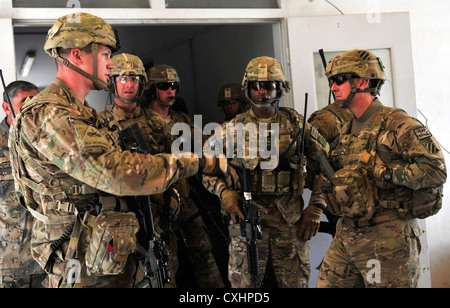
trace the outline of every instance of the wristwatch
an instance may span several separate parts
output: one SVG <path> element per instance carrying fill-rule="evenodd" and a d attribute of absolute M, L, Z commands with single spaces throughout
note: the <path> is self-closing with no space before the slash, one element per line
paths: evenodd
<path fill-rule="evenodd" d="M 387 168 L 383 171 L 382 176 L 383 180 L 386 182 L 391 182 L 392 180 L 392 169 L 388 167 L 385 167 Z"/>

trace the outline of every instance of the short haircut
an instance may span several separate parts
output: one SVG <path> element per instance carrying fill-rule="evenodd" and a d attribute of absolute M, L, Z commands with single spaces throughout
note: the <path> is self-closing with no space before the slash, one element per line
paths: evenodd
<path fill-rule="evenodd" d="M 7 93 L 9 97 L 11 99 L 12 99 L 17 96 L 17 92 L 20 91 L 26 92 L 35 90 L 38 91 L 38 90 L 37 86 L 32 83 L 28 82 L 29 81 L 17 80 L 19 81 L 14 81 L 12 82 L 8 85 L 3 93 L 3 99 L 6 103 L 8 101 L 7 98 Z"/>

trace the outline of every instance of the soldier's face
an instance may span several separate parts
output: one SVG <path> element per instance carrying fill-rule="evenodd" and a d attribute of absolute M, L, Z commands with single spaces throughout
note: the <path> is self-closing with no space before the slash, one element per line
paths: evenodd
<path fill-rule="evenodd" d="M 102 44 L 98 44 L 97 61 L 97 77 L 101 80 L 107 83 L 110 77 L 110 73 L 114 66 L 111 60 L 111 52 L 110 48 Z M 93 58 L 94 54 L 90 56 L 85 57 L 86 61 L 85 61 L 83 66 L 85 71 L 92 75 L 93 73 Z"/>
<path fill-rule="evenodd" d="M 32 97 L 38 94 L 38 90 L 26 91 L 20 91 L 20 90 L 16 92 L 16 96 L 11 98 L 11 103 L 13 107 L 14 113 L 16 115 L 17 115 L 21 107 L 24 105 L 25 101 L 28 97 Z M 4 101 L 2 106 L 8 118 L 12 120 L 12 114 L 8 103 Z"/>
<path fill-rule="evenodd" d="M 267 81 L 269 82 L 252 82 L 249 84 L 250 96 L 251 100 L 256 104 L 264 104 L 268 101 L 272 101 L 276 99 L 277 97 L 277 85 L 275 82 L 271 82 Z"/>
<path fill-rule="evenodd" d="M 116 77 L 116 87 L 117 93 L 120 97 L 124 99 L 131 100 L 135 97 L 138 91 L 139 87 L 139 79 L 134 76 L 120 76 Z"/>
<path fill-rule="evenodd" d="M 343 101 L 347 99 L 348 96 L 351 92 L 351 86 L 349 80 L 347 80 L 341 84 L 339 84 L 336 82 L 333 83 L 331 87 L 331 91 L 335 94 L 336 100 L 340 101 L 341 100 Z"/>
<path fill-rule="evenodd" d="M 240 105 L 239 101 L 235 100 L 232 100 L 224 102 L 223 107 L 224 112 L 227 117 L 233 116 L 237 114 L 238 113 L 240 109 Z"/>
<path fill-rule="evenodd" d="M 171 106 L 174 104 L 176 97 L 176 91 L 178 90 L 171 88 L 173 87 L 170 87 L 166 90 L 157 89 L 158 93 L 158 102 L 160 105 L 167 106 Z"/>
<path fill-rule="evenodd" d="M 348 97 L 350 94 L 352 90 L 352 88 L 351 84 L 349 80 L 345 80 L 343 83 L 337 82 L 333 82 L 332 87 L 331 85 L 331 90 L 335 95 L 337 101 L 345 101 Z M 356 88 L 360 89 L 363 79 L 359 78 L 353 78 Z M 342 108 L 342 104 L 338 106 Z"/>

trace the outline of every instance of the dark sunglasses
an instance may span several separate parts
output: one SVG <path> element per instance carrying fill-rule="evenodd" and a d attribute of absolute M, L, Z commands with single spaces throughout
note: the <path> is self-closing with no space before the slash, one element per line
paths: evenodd
<path fill-rule="evenodd" d="M 249 85 L 251 89 L 255 91 L 259 91 L 263 88 L 267 91 L 277 90 L 278 84 L 276 81 L 252 81 Z"/>
<path fill-rule="evenodd" d="M 179 87 L 179 83 L 177 82 L 167 82 L 165 83 L 157 83 L 156 86 L 159 90 L 165 91 L 169 89 L 170 88 L 172 88 L 172 90 L 177 90 Z"/>
<path fill-rule="evenodd" d="M 358 76 L 349 75 L 345 74 L 346 75 L 338 75 L 330 78 L 329 81 L 330 87 L 334 84 L 338 85 L 336 86 L 340 86 L 343 84 L 347 81 L 354 78 L 358 78 Z"/>

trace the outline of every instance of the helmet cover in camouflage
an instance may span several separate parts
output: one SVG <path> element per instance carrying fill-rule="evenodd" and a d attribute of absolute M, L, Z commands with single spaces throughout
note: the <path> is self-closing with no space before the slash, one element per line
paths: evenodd
<path fill-rule="evenodd" d="M 147 83 L 147 76 L 142 60 L 138 57 L 131 54 L 124 53 L 113 56 L 111 59 L 114 65 L 114 69 L 111 70 L 111 76 L 114 77 L 110 79 L 110 85 L 108 89 L 117 96 L 119 95 L 116 92 L 116 82 L 115 77 L 126 75 L 140 76 L 139 79 L 139 89 L 134 99 L 128 102 L 133 103 L 140 99 L 144 92 L 145 87 Z M 124 103 L 128 100 L 120 98 Z"/>
<path fill-rule="evenodd" d="M 112 27 L 105 21 L 101 18 L 90 14 L 81 12 L 83 13 L 74 13 L 60 17 L 49 30 L 44 47 L 45 52 L 55 59 L 58 55 L 57 52 L 57 48 L 82 48 L 87 46 L 91 43 L 96 43 L 108 46 L 114 51 L 119 50 L 119 44 L 117 36 Z"/>
<path fill-rule="evenodd" d="M 350 74 L 359 76 L 360 78 L 371 79 L 385 80 L 384 67 L 380 58 L 376 57 L 371 51 L 355 49 L 354 50 L 346 51 L 331 59 L 328 64 L 325 73 L 328 78 L 341 74 Z"/>
<path fill-rule="evenodd" d="M 111 70 L 111 76 L 133 75 L 138 76 L 142 76 L 147 83 L 147 76 L 142 60 L 138 57 L 131 54 L 123 53 L 113 56 L 111 59 L 114 65 L 114 69 Z"/>
<path fill-rule="evenodd" d="M 226 84 L 222 86 L 219 92 L 218 99 L 218 106 L 222 106 L 226 100 L 227 101 L 236 100 L 246 105 L 247 101 L 242 90 L 241 84 L 231 83 L 230 84 Z"/>
<path fill-rule="evenodd" d="M 247 65 L 242 83 L 242 87 L 246 92 L 248 81 L 279 81 L 287 93 L 290 89 L 289 84 L 284 75 L 282 67 L 279 61 L 273 58 L 264 56 L 252 59 Z"/>
<path fill-rule="evenodd" d="M 162 65 L 158 65 L 151 67 L 147 73 L 148 83 L 147 88 L 149 88 L 153 85 L 159 83 L 176 82 L 180 83 L 180 79 L 176 70 L 172 66 L 161 64 Z"/>

